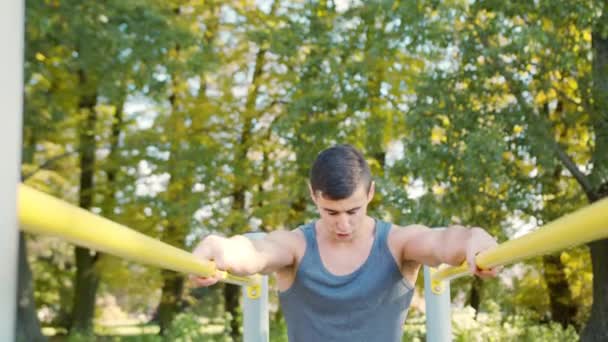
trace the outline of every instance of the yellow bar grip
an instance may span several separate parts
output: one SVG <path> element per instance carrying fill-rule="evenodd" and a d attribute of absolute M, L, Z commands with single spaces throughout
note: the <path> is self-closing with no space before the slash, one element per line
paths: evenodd
<path fill-rule="evenodd" d="M 259 283 L 260 276 L 238 276 L 217 270 L 213 262 L 200 260 L 190 253 L 150 237 L 119 224 L 32 188 L 21 183 L 18 189 L 18 214 L 21 230 L 31 233 L 55 236 L 84 247 L 122 257 L 129 260 L 160 267 L 184 273 L 207 277 L 219 272 L 222 281 L 239 285 L 254 285 Z"/>
<path fill-rule="evenodd" d="M 544 226 L 533 232 L 501 244 L 492 250 L 478 254 L 475 260 L 476 264 L 479 268 L 484 269 L 510 264 L 536 256 L 547 254 L 608 237 L 608 199 L 604 199 L 562 217 Z M 439 281 L 452 279 L 469 274 L 466 262 L 459 266 L 442 268 L 433 274 L 433 281 Z"/>

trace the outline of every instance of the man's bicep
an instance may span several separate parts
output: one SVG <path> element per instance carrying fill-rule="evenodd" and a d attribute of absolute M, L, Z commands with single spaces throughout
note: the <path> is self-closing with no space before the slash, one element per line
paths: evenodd
<path fill-rule="evenodd" d="M 271 273 L 283 268 L 288 267 L 294 264 L 296 259 L 296 251 L 297 237 L 295 232 L 281 230 L 268 233 L 263 239 L 254 241 L 257 250 L 263 255 L 266 260 L 266 264 L 263 273 Z"/>
<path fill-rule="evenodd" d="M 437 266 L 440 262 L 438 256 L 440 247 L 441 236 L 441 232 L 421 225 L 413 225 L 402 228 L 400 239 L 402 244 L 402 262 L 412 261 L 431 266 Z"/>

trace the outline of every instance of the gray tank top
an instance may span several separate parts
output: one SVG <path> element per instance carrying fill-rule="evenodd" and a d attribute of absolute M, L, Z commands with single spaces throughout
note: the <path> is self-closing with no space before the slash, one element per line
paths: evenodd
<path fill-rule="evenodd" d="M 289 342 L 322 342 L 329 341 L 368 342 L 373 341 L 394 342 L 401 341 L 403 333 L 403 326 L 413 294 L 413 287 L 403 277 L 387 245 L 387 237 L 391 227 L 390 223 L 376 220 L 373 246 L 367 260 L 356 270 L 350 274 L 339 276 L 331 274 L 323 265 L 319 253 L 314 226 L 314 222 L 300 227 L 306 238 L 306 250 L 298 268 L 294 282 L 289 289 L 279 293 L 282 310 L 287 324 Z"/>

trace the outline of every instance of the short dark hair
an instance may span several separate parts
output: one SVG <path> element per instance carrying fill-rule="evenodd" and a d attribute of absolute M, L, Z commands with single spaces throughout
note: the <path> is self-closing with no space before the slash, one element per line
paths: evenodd
<path fill-rule="evenodd" d="M 360 185 L 364 185 L 367 191 L 369 191 L 372 179 L 370 169 L 362 153 L 350 145 L 346 144 L 334 146 L 323 151 L 318 155 L 310 171 L 310 183 L 313 193 L 320 191 L 323 196 L 332 200 L 339 200 L 351 196 Z"/>

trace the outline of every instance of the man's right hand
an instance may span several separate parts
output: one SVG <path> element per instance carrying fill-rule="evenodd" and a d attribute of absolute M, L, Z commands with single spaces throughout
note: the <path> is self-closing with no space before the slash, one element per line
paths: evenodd
<path fill-rule="evenodd" d="M 192 275 L 189 276 L 191 284 L 195 287 L 208 287 L 216 284 L 220 280 L 217 274 L 212 277 L 203 277 Z"/>
<path fill-rule="evenodd" d="M 202 260 L 215 262 L 218 257 L 215 256 L 218 250 L 222 251 L 222 242 L 225 238 L 213 235 L 209 235 L 200 241 L 192 252 L 195 257 Z M 191 283 L 196 287 L 207 287 L 215 284 L 221 280 L 219 275 L 216 271 L 216 274 L 210 277 L 205 277 L 193 275 L 189 276 Z M 216 267 L 219 271 L 219 267 L 216 262 Z"/>
<path fill-rule="evenodd" d="M 235 236 L 230 238 L 226 238 L 215 235 L 209 235 L 199 242 L 193 252 L 194 256 L 202 260 L 214 262 L 217 270 L 224 271 L 237 275 L 248 275 L 257 273 L 260 268 L 255 261 L 259 261 L 259 256 L 255 248 L 250 240 L 243 236 Z M 203 277 L 192 275 L 190 277 L 191 282 L 197 286 L 210 286 L 215 284 L 221 280 L 218 273 L 210 277 Z"/>

